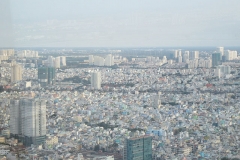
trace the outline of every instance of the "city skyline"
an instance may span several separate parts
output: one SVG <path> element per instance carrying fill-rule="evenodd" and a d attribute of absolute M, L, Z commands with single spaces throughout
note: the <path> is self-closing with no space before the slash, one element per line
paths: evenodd
<path fill-rule="evenodd" d="M 78 1 L 74 0 L 68 1 L 38 1 L 34 2 L 26 0 L 20 2 L 4 0 L 0 2 L 0 21 L 2 25 L 0 28 L 3 32 L 0 33 L 0 47 L 157 47 L 164 46 L 168 47 L 173 46 L 236 46 L 240 43 L 238 29 L 240 24 L 239 20 L 238 7 L 240 2 L 235 0 L 227 1 L 196 1 L 192 2 L 184 1 L 154 1 L 150 2 L 144 1 L 130 1 L 132 2 L 123 1 L 119 2 L 115 1 Z"/>

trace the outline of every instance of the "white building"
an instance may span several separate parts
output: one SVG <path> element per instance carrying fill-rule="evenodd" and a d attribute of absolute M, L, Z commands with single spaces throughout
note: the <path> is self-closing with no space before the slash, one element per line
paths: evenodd
<path fill-rule="evenodd" d="M 101 72 L 92 72 L 91 75 L 91 87 L 95 89 L 101 89 Z"/>
<path fill-rule="evenodd" d="M 178 63 L 182 63 L 182 56 L 178 56 Z"/>
<path fill-rule="evenodd" d="M 47 62 L 47 66 L 50 67 L 55 67 L 55 58 L 51 56 L 48 56 Z"/>
<path fill-rule="evenodd" d="M 113 66 L 114 64 L 114 56 L 111 55 L 113 54 L 108 54 L 105 59 L 103 57 L 97 56 L 89 55 L 89 59 L 88 62 L 89 60 L 89 65 L 104 66 Z"/>
<path fill-rule="evenodd" d="M 221 77 L 221 72 L 220 68 L 216 68 L 215 72 L 215 76 L 219 78 Z"/>
<path fill-rule="evenodd" d="M 55 68 L 60 68 L 60 63 L 61 65 L 60 61 L 60 57 L 56 57 L 54 61 L 54 64 Z"/>
<path fill-rule="evenodd" d="M 192 60 L 200 58 L 199 57 L 199 51 L 192 51 L 194 52 L 190 52 L 189 55 L 189 59 Z"/>
<path fill-rule="evenodd" d="M 220 65 L 216 67 L 218 68 L 216 69 L 219 69 L 222 75 L 223 74 L 230 74 L 231 72 L 231 67 L 230 66 Z"/>
<path fill-rule="evenodd" d="M 182 58 L 183 58 L 183 62 L 188 63 L 189 59 L 189 51 L 185 51 L 185 52 Z"/>
<path fill-rule="evenodd" d="M 111 55 L 113 54 L 108 54 L 105 59 L 105 66 L 113 66 L 114 64 L 114 56 Z"/>
<path fill-rule="evenodd" d="M 65 56 L 61 56 L 60 59 L 61 66 L 66 66 L 66 57 Z"/>
<path fill-rule="evenodd" d="M 217 51 L 219 54 L 220 52 L 223 57 L 224 53 L 224 47 L 217 47 Z"/>
<path fill-rule="evenodd" d="M 10 104 L 10 131 L 12 135 L 23 136 L 24 138 L 24 142 L 23 140 L 24 145 L 29 146 L 33 144 L 37 145 L 42 144 L 45 142 L 46 129 L 46 101 L 44 100 L 28 98 L 23 98 L 25 99 L 19 99 L 11 100 Z"/>
<path fill-rule="evenodd" d="M 94 65 L 94 56 L 93 55 L 89 55 L 89 65 Z"/>
<path fill-rule="evenodd" d="M 226 60 L 233 60 L 237 58 L 237 51 L 226 50 L 225 52 L 224 50 L 224 55 L 226 58 Z"/>
<path fill-rule="evenodd" d="M 167 63 L 167 59 L 166 56 L 163 56 L 162 62 L 165 63 Z"/>
<path fill-rule="evenodd" d="M 94 56 L 94 65 L 99 66 L 104 66 L 105 63 L 105 59 L 102 57 L 98 56 Z"/>

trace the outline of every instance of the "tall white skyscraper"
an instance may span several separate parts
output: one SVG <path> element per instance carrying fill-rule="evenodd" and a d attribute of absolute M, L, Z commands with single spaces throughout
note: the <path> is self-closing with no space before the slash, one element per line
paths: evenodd
<path fill-rule="evenodd" d="M 112 54 L 108 54 L 105 59 L 103 57 L 97 56 L 89 55 L 89 65 L 104 66 L 113 66 L 114 64 L 114 56 Z"/>
<path fill-rule="evenodd" d="M 26 98 L 22 99 L 17 99 L 11 100 L 10 111 L 10 132 L 12 136 L 17 138 L 21 141 L 22 141 L 25 146 L 30 146 L 31 144 L 38 145 L 42 144 L 45 142 L 46 132 L 46 102 L 47 101 L 38 99 L 30 98 Z"/>
<path fill-rule="evenodd" d="M 185 52 L 182 58 L 183 58 L 183 62 L 187 63 L 189 60 L 189 51 L 185 51 Z"/>
<path fill-rule="evenodd" d="M 22 79 L 22 66 L 18 64 L 14 63 L 13 62 L 11 69 L 11 82 L 15 82 L 23 80 Z"/>
<path fill-rule="evenodd" d="M 221 55 L 222 57 L 224 54 L 224 47 L 217 47 L 217 52 L 222 54 Z"/>
<path fill-rule="evenodd" d="M 182 56 L 182 51 L 180 49 L 178 52 L 178 57 L 181 56 Z"/>
<path fill-rule="evenodd" d="M 113 66 L 114 64 L 114 56 L 113 58 L 112 54 L 108 54 L 105 59 L 105 66 Z"/>
<path fill-rule="evenodd" d="M 101 72 L 92 72 L 91 75 L 91 87 L 95 89 L 101 89 Z"/>
<path fill-rule="evenodd" d="M 66 66 L 66 57 L 65 56 L 61 56 L 60 58 L 61 64 L 61 66 Z"/>
<path fill-rule="evenodd" d="M 47 63 L 48 63 L 48 67 L 55 67 L 55 58 L 51 56 L 48 56 Z"/>
<path fill-rule="evenodd" d="M 174 58 L 177 58 L 178 56 L 178 50 L 175 50 L 174 53 Z"/>
<path fill-rule="evenodd" d="M 55 66 L 54 64 L 55 68 L 60 68 L 60 57 L 56 57 L 54 62 Z"/>
<path fill-rule="evenodd" d="M 102 57 L 98 56 L 94 56 L 94 65 L 99 66 L 104 66 L 105 63 L 105 59 Z"/>
<path fill-rule="evenodd" d="M 178 63 L 182 63 L 182 56 L 178 56 Z"/>
<path fill-rule="evenodd" d="M 93 55 L 89 55 L 89 65 L 94 65 L 94 56 Z"/>
<path fill-rule="evenodd" d="M 193 51 L 189 53 L 189 58 L 190 60 L 199 59 L 199 51 Z"/>

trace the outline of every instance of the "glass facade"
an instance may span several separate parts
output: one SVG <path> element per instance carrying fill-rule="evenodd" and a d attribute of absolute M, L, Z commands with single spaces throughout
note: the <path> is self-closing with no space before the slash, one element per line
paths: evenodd
<path fill-rule="evenodd" d="M 140 137 L 136 138 L 126 139 L 124 153 L 124 160 L 152 160 L 152 137 Z"/>
<path fill-rule="evenodd" d="M 50 85 L 55 83 L 55 68 L 51 67 L 41 67 L 43 68 L 39 68 L 38 71 L 38 79 L 41 86 L 44 87 L 50 84 Z"/>
<path fill-rule="evenodd" d="M 212 67 L 215 67 L 221 64 L 221 53 L 213 53 L 212 56 Z"/>

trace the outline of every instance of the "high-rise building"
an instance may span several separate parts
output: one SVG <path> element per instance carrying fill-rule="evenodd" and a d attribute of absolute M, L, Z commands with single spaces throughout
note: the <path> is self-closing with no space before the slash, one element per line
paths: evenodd
<path fill-rule="evenodd" d="M 48 56 L 47 62 L 47 66 L 50 67 L 55 67 L 55 58 L 51 56 Z"/>
<path fill-rule="evenodd" d="M 189 51 L 185 51 L 185 52 L 182 58 L 183 58 L 183 62 L 188 63 L 189 59 Z"/>
<path fill-rule="evenodd" d="M 30 98 L 26 98 L 22 99 L 17 99 L 11 100 L 10 105 L 10 130 L 11 136 L 16 138 L 20 140 L 25 146 L 29 146 L 32 144 L 37 145 L 44 144 L 46 135 L 46 102 L 47 101 L 38 99 Z"/>
<path fill-rule="evenodd" d="M 51 67 L 41 67 L 43 68 L 38 68 L 38 80 L 41 86 L 42 87 L 46 87 L 47 85 L 51 85 L 55 83 L 55 68 Z"/>
<path fill-rule="evenodd" d="M 225 50 L 224 53 L 225 60 L 229 61 L 227 60 L 233 60 L 237 58 L 237 51 Z"/>
<path fill-rule="evenodd" d="M 61 56 L 60 58 L 61 64 L 61 66 L 66 66 L 66 57 L 65 56 Z"/>
<path fill-rule="evenodd" d="M 174 53 L 174 58 L 177 58 L 178 56 L 178 50 L 175 50 Z"/>
<path fill-rule="evenodd" d="M 191 51 L 193 52 L 189 52 L 189 58 L 190 60 L 199 59 L 199 51 Z"/>
<path fill-rule="evenodd" d="M 222 57 L 224 54 L 224 47 L 217 47 L 217 52 L 222 54 L 221 55 Z"/>
<path fill-rule="evenodd" d="M 89 65 L 94 65 L 94 56 L 93 55 L 89 55 Z"/>
<path fill-rule="evenodd" d="M 60 58 L 61 57 L 56 57 L 54 63 L 54 67 L 56 68 L 60 68 L 60 63 L 61 65 L 60 61 L 61 63 Z"/>
<path fill-rule="evenodd" d="M 213 53 L 212 56 L 212 67 L 215 67 L 221 64 L 221 53 Z"/>
<path fill-rule="evenodd" d="M 14 63 L 13 62 L 11 69 L 11 82 L 15 82 L 23 80 L 22 79 L 22 66 L 18 64 Z"/>
<path fill-rule="evenodd" d="M 178 57 L 181 56 L 182 56 L 182 51 L 180 49 L 178 52 Z"/>
<path fill-rule="evenodd" d="M 182 63 L 182 56 L 178 56 L 178 63 Z"/>
<path fill-rule="evenodd" d="M 99 66 L 104 66 L 105 63 L 105 59 L 102 57 L 98 56 L 94 56 L 94 65 Z"/>
<path fill-rule="evenodd" d="M 114 56 L 113 58 L 112 54 L 108 54 L 105 59 L 105 66 L 113 66 L 114 64 Z"/>
<path fill-rule="evenodd" d="M 143 160 L 152 160 L 152 137 L 150 136 L 146 136 L 142 137 L 139 137 L 127 139 L 125 140 L 124 151 L 124 160 L 138 160 L 136 159 Z"/>
<path fill-rule="evenodd" d="M 217 69 L 219 69 L 222 75 L 223 74 L 230 74 L 231 72 L 231 67 L 227 65 L 228 66 L 223 65 L 219 65 L 218 67 L 217 65 Z"/>
<path fill-rule="evenodd" d="M 101 89 L 101 72 L 92 72 L 91 75 L 91 87 L 94 89 Z"/>

